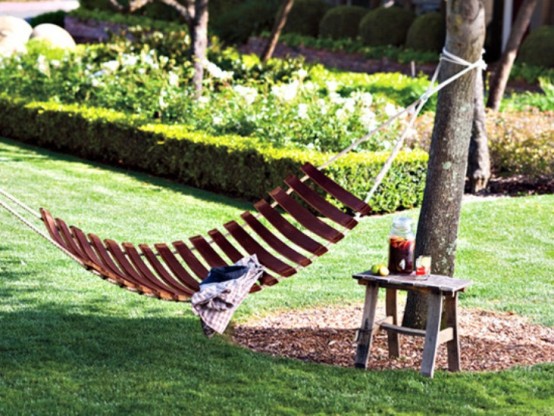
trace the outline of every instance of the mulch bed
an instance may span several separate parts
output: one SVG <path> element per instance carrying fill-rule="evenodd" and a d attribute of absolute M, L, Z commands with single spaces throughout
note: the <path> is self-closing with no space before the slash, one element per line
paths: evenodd
<path fill-rule="evenodd" d="M 310 362 L 346 367 L 353 367 L 356 347 L 355 336 L 362 314 L 362 305 L 356 306 L 321 308 L 303 311 L 291 311 L 270 316 L 263 319 L 249 322 L 235 327 L 233 333 L 234 342 L 251 350 L 276 356 L 282 356 Z M 459 309 L 459 319 L 462 371 L 495 371 L 507 369 L 516 366 L 525 366 L 554 361 L 554 328 L 546 327 L 530 323 L 527 319 L 513 314 L 470 309 Z M 379 331 L 374 337 L 367 369 L 375 370 L 394 369 L 411 369 L 419 371 L 423 346 L 423 338 L 417 337 L 401 336 L 401 358 L 389 359 L 385 331 Z M 435 369 L 447 369 L 447 356 L 445 343 L 439 347 Z M 384 317 L 384 307 L 378 310 L 378 319 Z"/>

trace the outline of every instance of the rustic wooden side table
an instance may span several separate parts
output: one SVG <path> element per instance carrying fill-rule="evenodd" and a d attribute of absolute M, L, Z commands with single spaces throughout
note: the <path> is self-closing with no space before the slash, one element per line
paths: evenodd
<path fill-rule="evenodd" d="M 437 349 L 440 344 L 447 342 L 448 362 L 448 370 L 453 371 L 460 371 L 460 361 L 457 316 L 457 307 L 458 293 L 473 283 L 468 280 L 462 280 L 439 275 L 430 275 L 426 280 L 416 280 L 415 275 L 400 275 L 376 276 L 368 272 L 352 275 L 361 284 L 366 286 L 366 293 L 361 327 L 358 332 L 355 366 L 359 368 L 367 368 L 373 333 L 380 329 L 386 330 L 388 334 L 389 357 L 396 357 L 400 356 L 399 334 L 425 337 L 421 374 L 429 377 L 433 377 Z M 422 330 L 405 327 L 398 325 L 397 296 L 397 290 L 413 291 L 428 294 L 428 308 L 426 329 Z M 386 317 L 383 321 L 375 322 L 375 314 L 379 288 L 386 288 Z M 444 307 L 444 317 L 443 328 L 441 331 L 441 319 Z"/>

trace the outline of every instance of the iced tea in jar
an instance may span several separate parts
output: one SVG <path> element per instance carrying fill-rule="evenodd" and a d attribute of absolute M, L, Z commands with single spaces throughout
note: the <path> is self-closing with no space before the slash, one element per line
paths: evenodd
<path fill-rule="evenodd" d="M 413 225 L 412 219 L 405 217 L 396 217 L 393 221 L 393 223 L 389 239 L 389 263 L 388 267 L 391 274 L 410 274 L 414 269 L 414 260 L 415 236 L 412 229 Z"/>

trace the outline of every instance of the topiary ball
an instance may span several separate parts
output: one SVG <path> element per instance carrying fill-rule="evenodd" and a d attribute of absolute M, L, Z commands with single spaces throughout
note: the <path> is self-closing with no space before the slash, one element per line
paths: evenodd
<path fill-rule="evenodd" d="M 406 41 L 406 47 L 416 50 L 435 52 L 439 52 L 443 49 L 446 33 L 446 21 L 440 13 L 433 12 L 431 13 L 427 13 L 417 17 L 413 22 L 408 31 Z"/>
<path fill-rule="evenodd" d="M 554 26 L 541 26 L 529 34 L 523 42 L 520 48 L 517 60 L 521 63 L 549 68 L 554 67 Z"/>
<path fill-rule="evenodd" d="M 320 22 L 329 9 L 331 7 L 323 0 L 296 0 L 290 13 L 287 19 L 287 23 L 284 29 L 285 32 L 290 33 L 295 33 L 308 36 L 317 37 L 319 33 L 319 28 Z"/>
<path fill-rule="evenodd" d="M 358 34 L 358 27 L 360 22 L 368 12 L 368 9 L 357 6 L 340 6 L 330 9 L 324 16 L 319 27 L 319 37 L 328 37 L 333 39 L 348 38 L 355 39 Z"/>
<path fill-rule="evenodd" d="M 388 8 L 380 7 L 369 12 L 361 21 L 359 27 L 359 34 L 363 42 L 369 46 L 376 46 L 387 45 L 400 46 L 405 43 L 407 32 L 415 17 L 411 11 L 397 7 L 390 7 Z"/>

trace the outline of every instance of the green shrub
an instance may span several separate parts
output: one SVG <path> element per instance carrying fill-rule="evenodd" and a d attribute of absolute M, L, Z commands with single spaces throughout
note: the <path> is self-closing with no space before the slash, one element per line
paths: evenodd
<path fill-rule="evenodd" d="M 446 24 L 443 16 L 439 13 L 427 13 L 416 18 L 411 25 L 407 34 L 406 47 L 417 50 L 436 52 L 440 52 L 444 44 L 446 33 Z"/>
<path fill-rule="evenodd" d="M 234 44 L 245 43 L 249 37 L 271 29 L 280 3 L 280 0 L 266 0 L 262 1 L 256 0 L 247 0 L 218 17 L 214 15 L 210 22 L 211 30 L 225 42 Z"/>
<path fill-rule="evenodd" d="M 290 13 L 287 19 L 287 23 L 283 32 L 291 33 L 295 33 L 303 35 L 317 37 L 319 32 L 319 24 L 325 14 L 329 9 L 329 5 L 324 0 L 296 0 Z"/>
<path fill-rule="evenodd" d="M 413 13 L 402 8 L 396 7 L 392 7 L 386 8 L 380 7 L 369 12 L 362 20 L 359 25 L 359 34 L 362 40 L 365 44 L 370 46 L 387 45 L 399 46 L 405 44 L 407 32 L 415 17 Z"/>
<path fill-rule="evenodd" d="M 53 103 L 26 103 L 3 94 L 0 97 L 0 110 L 4 116 L 0 120 L 0 134 L 15 139 L 29 143 L 75 154 L 81 157 L 141 170 L 157 175 L 168 177 L 200 188 L 255 200 L 265 195 L 267 191 L 282 183 L 283 179 L 292 172 L 298 172 L 298 166 L 307 160 L 318 166 L 330 158 L 331 154 L 308 151 L 274 148 L 254 139 L 247 139 L 231 135 L 214 137 L 202 132 L 193 132 L 185 125 L 171 126 L 159 124 L 143 124 L 141 120 L 123 113 L 102 109 Z M 427 153 L 412 151 L 401 153 L 371 203 L 376 212 L 388 212 L 419 205 L 422 198 L 427 159 Z M 351 153 L 333 163 L 326 172 L 347 189 L 362 197 L 369 189 L 374 178 L 386 159 L 388 153 Z"/>
<path fill-rule="evenodd" d="M 326 13 L 321 21 L 319 29 L 319 37 L 328 37 L 334 39 L 345 38 L 349 38 L 353 39 L 357 37 L 358 33 L 358 26 L 360 22 L 369 10 L 362 7 L 356 6 L 339 6 L 331 9 Z"/>
<path fill-rule="evenodd" d="M 31 18 L 29 22 L 33 28 L 39 25 L 39 24 L 48 23 L 54 24 L 63 28 L 64 26 L 64 20 L 67 13 L 61 9 L 57 11 L 49 12 L 38 15 Z"/>
<path fill-rule="evenodd" d="M 520 48 L 518 58 L 518 62 L 525 63 L 531 65 L 549 68 L 554 67 L 554 26 L 542 26 L 530 33 L 523 42 Z"/>

